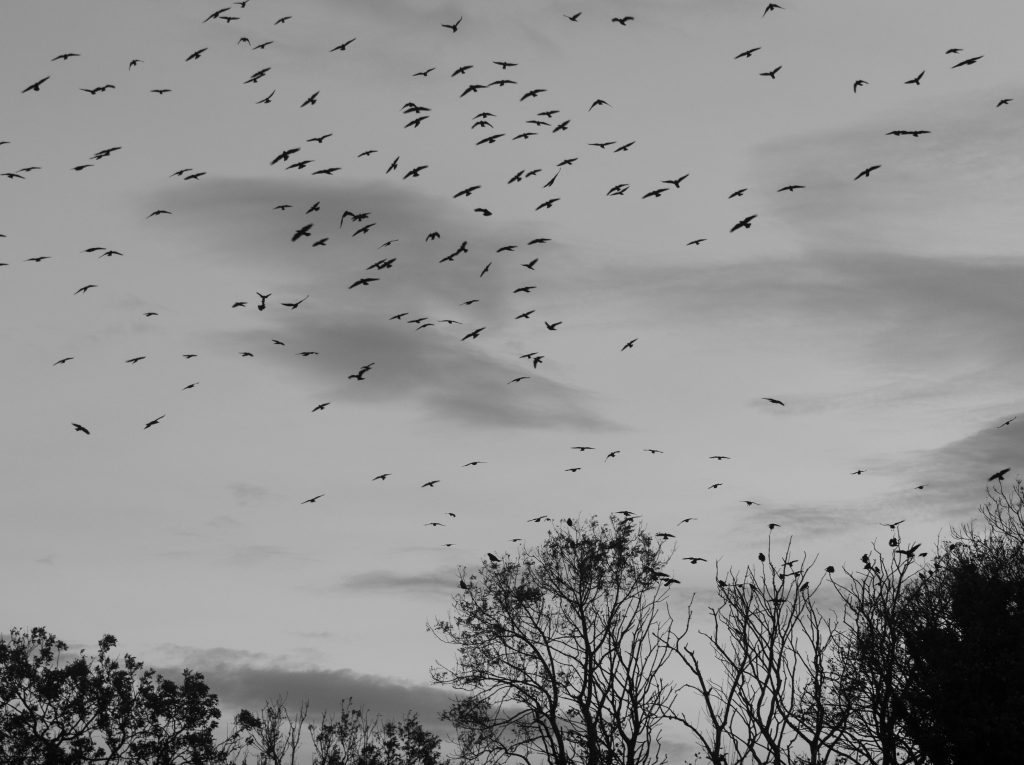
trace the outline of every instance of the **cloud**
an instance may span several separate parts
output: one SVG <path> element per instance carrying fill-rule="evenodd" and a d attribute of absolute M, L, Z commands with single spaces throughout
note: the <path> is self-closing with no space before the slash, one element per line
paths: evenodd
<path fill-rule="evenodd" d="M 356 705 L 389 719 L 400 718 L 412 710 L 426 727 L 436 729 L 440 728 L 439 713 L 448 706 L 451 694 L 443 689 L 355 671 L 347 668 L 333 670 L 306 666 L 298 666 L 255 652 L 224 648 L 200 649 L 181 646 L 162 646 L 164 650 L 175 656 L 175 665 L 170 668 L 156 667 L 166 677 L 179 677 L 178 665 L 202 672 L 212 691 L 218 695 L 222 708 L 229 710 L 246 709 L 256 711 L 268 700 L 287 696 L 289 706 L 294 709 L 304 700 L 309 700 L 311 715 L 318 716 L 321 710 L 335 711 L 341 701 L 351 697 Z"/>
<path fill-rule="evenodd" d="M 449 595 L 453 590 L 454 582 L 452 569 L 446 566 L 431 571 L 409 574 L 396 573 L 386 570 L 375 570 L 352 575 L 345 578 L 332 589 L 355 590 L 373 592 L 396 592 L 406 594 L 428 594 Z"/>

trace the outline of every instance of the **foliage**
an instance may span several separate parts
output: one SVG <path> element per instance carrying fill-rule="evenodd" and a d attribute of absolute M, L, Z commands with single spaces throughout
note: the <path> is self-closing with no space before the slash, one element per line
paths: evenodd
<path fill-rule="evenodd" d="M 1021 535 L 1022 489 L 1019 481 L 1009 494 L 1001 487 L 990 491 L 990 501 L 981 511 L 988 522 L 981 531 L 967 525 L 957 532 L 929 573 L 911 586 L 900 626 L 907 657 L 907 676 L 901 699 L 902 715 L 908 735 L 934 765 L 954 765 L 1015 761 L 1024 748 L 1024 539 Z"/>
<path fill-rule="evenodd" d="M 27 631 L 15 628 L 0 643 L 0 760 L 25 765 L 78 765 L 82 763 L 150 763 L 157 765 L 225 762 L 229 747 L 216 745 L 213 734 L 220 716 L 216 696 L 210 693 L 202 674 L 184 670 L 180 685 L 163 677 L 128 654 L 119 661 L 110 655 L 117 642 L 110 634 L 100 639 L 96 656 L 68 655 L 68 645 L 41 626 Z"/>

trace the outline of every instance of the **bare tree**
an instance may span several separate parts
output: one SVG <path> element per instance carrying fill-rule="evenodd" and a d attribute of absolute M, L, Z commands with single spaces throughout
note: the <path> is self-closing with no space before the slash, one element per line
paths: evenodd
<path fill-rule="evenodd" d="M 295 765 L 297 755 L 300 748 L 304 722 L 308 712 L 308 702 L 303 702 L 293 714 L 287 708 L 285 699 L 279 696 L 274 702 L 268 701 L 256 716 L 244 708 L 236 715 L 235 724 L 243 735 L 247 755 L 250 749 L 256 756 L 256 765 Z"/>
<path fill-rule="evenodd" d="M 838 617 L 819 608 L 816 599 L 823 579 L 811 579 L 812 562 L 806 556 L 794 557 L 790 545 L 776 558 L 769 538 L 768 553 L 759 555 L 760 562 L 740 572 L 730 571 L 717 579 L 719 600 L 709 607 L 710 627 L 700 632 L 719 671 L 715 673 L 700 659 L 701 651 L 677 637 L 670 646 L 689 674 L 685 688 L 696 702 L 695 712 L 681 708 L 672 716 L 695 735 L 705 757 L 713 763 L 790 764 L 824 765 L 837 760 L 837 748 L 848 717 L 834 702 L 835 679 L 828 660 L 838 638 Z"/>
<path fill-rule="evenodd" d="M 539 756 L 553 765 L 660 765 L 666 758 L 661 751 L 659 729 L 678 690 L 660 674 L 671 655 L 667 645 L 674 626 L 665 606 L 669 585 L 677 581 L 662 571 L 670 555 L 631 519 L 613 516 L 606 525 L 595 519 L 557 523 L 542 544 L 501 558 L 492 554 L 472 577 L 463 567 L 449 618 L 432 624 L 433 634 L 458 652 L 453 666 L 437 665 L 431 669 L 434 681 L 470 694 L 452 704 L 444 717 L 456 727 L 464 755 L 492 761 L 516 758 L 527 764 Z"/>
<path fill-rule="evenodd" d="M 841 742 L 841 748 L 850 759 L 870 765 L 904 765 L 926 761 L 907 735 L 901 708 L 906 681 L 907 665 L 901 623 L 909 589 L 915 578 L 926 575 L 918 561 L 920 544 L 904 545 L 895 524 L 886 550 L 873 549 L 861 557 L 862 568 L 854 573 L 846 569 L 844 578 L 834 580 L 835 587 L 844 604 L 844 638 L 835 655 L 834 672 L 845 679 L 840 691 L 850 708 L 849 722 Z"/>

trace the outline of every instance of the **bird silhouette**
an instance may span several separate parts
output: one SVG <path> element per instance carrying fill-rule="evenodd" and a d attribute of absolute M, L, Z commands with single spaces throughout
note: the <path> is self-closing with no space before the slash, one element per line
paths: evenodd
<path fill-rule="evenodd" d="M 73 427 L 76 432 L 81 432 L 87 435 L 91 435 L 91 431 L 85 427 L 77 423 L 72 423 Z"/>
<path fill-rule="evenodd" d="M 450 29 L 454 33 L 458 31 L 459 26 L 464 18 L 461 15 L 458 20 L 452 24 L 446 24 L 442 23 L 441 26 Z"/>
<path fill-rule="evenodd" d="M 753 214 L 739 221 L 730 228 L 730 233 L 734 232 L 741 228 L 750 229 L 752 221 L 757 217 L 757 214 Z"/>
<path fill-rule="evenodd" d="M 905 84 L 921 85 L 921 80 L 926 70 L 922 70 L 917 76 L 906 81 L 905 80 Z"/>
<path fill-rule="evenodd" d="M 144 429 L 147 429 L 160 423 L 160 422 L 166 415 L 160 415 L 160 416 L 148 422 L 144 425 Z"/>
<path fill-rule="evenodd" d="M 40 92 L 40 86 L 48 80 L 51 79 L 49 75 L 40 79 L 24 88 L 20 93 L 26 93 L 32 91 L 36 92 Z"/>
<path fill-rule="evenodd" d="M 881 167 L 881 165 L 873 165 L 866 168 L 856 175 L 854 179 L 855 180 L 862 178 L 866 178 L 870 176 L 870 174 Z"/>
<path fill-rule="evenodd" d="M 951 66 L 951 68 L 959 68 L 959 67 L 972 65 L 984 57 L 981 55 L 965 59 Z"/>
<path fill-rule="evenodd" d="M 986 481 L 990 481 L 997 480 L 1001 482 L 1011 469 L 1012 468 L 1005 468 L 991 475 Z"/>

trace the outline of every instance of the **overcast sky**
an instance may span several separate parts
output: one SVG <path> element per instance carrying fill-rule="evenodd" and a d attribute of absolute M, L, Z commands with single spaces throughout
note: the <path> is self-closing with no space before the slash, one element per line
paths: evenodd
<path fill-rule="evenodd" d="M 709 565 L 675 564 L 678 601 L 713 586 L 714 566 L 743 566 L 766 543 L 768 522 L 827 564 L 854 562 L 891 521 L 907 518 L 903 535 L 931 543 L 946 526 L 972 517 L 993 471 L 1024 466 L 1024 419 L 997 427 L 1024 411 L 1024 322 L 1021 195 L 1024 117 L 1023 5 L 1003 0 L 787 0 L 778 11 L 748 0 L 602 2 L 378 0 L 249 0 L 205 22 L 224 2 L 8 0 L 0 37 L 0 245 L 2 525 L 0 595 L 5 626 L 45 625 L 68 641 L 92 646 L 106 632 L 150 664 L 202 668 L 229 704 L 255 703 L 280 691 L 327 701 L 349 695 L 388 714 L 443 705 L 444 691 L 428 687 L 431 661 L 451 658 L 424 626 L 445 613 L 461 565 L 541 539 L 546 527 L 525 519 L 636 511 L 651 530 L 677 533 L 678 554 L 708 557 Z"/>

